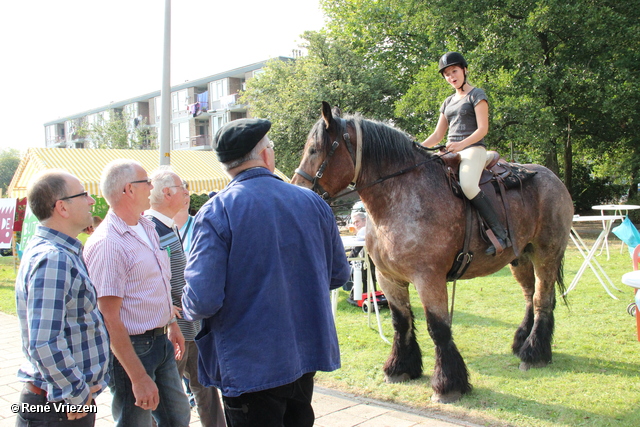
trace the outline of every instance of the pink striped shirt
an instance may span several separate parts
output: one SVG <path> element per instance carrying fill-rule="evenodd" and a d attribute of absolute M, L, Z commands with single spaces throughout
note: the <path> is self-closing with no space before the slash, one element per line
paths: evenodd
<path fill-rule="evenodd" d="M 123 298 L 120 316 L 130 335 L 136 335 L 155 328 L 164 326 L 170 321 L 172 304 L 170 282 L 170 262 L 167 252 L 159 248 L 159 240 L 153 222 L 141 216 L 139 220 L 151 241 L 153 250 L 128 225 L 110 209 L 103 222 L 89 238 L 85 247 L 84 255 L 90 276 L 96 288 L 98 297 L 111 296 Z"/>

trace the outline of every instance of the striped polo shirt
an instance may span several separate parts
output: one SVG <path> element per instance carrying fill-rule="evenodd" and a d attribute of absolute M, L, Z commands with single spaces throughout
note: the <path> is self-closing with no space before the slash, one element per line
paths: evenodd
<path fill-rule="evenodd" d="M 110 209 L 103 222 L 90 237 L 87 241 L 84 253 L 89 273 L 97 291 L 98 297 L 111 296 L 122 298 L 120 317 L 130 335 L 136 335 L 155 328 L 165 326 L 171 318 L 172 305 L 170 279 L 171 275 L 169 258 L 166 251 L 160 248 L 158 236 L 153 222 L 142 216 L 139 220 L 153 247 L 149 247 L 137 233 Z"/>

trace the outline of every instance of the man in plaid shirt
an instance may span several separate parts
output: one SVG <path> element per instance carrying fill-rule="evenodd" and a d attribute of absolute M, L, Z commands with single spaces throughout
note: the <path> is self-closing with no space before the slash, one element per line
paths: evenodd
<path fill-rule="evenodd" d="M 95 202 L 76 177 L 62 170 L 49 170 L 39 175 L 30 183 L 27 193 L 29 206 L 40 223 L 24 254 L 16 281 L 16 294 L 17 310 L 22 332 L 22 348 L 27 360 L 20 368 L 17 376 L 25 383 L 20 399 L 17 426 L 37 425 L 48 426 L 94 426 L 96 405 L 92 400 L 107 385 L 108 377 L 109 339 L 101 313 L 97 310 L 97 295 L 82 258 L 82 243 L 75 238 L 86 227 L 92 224 L 91 207 Z"/>

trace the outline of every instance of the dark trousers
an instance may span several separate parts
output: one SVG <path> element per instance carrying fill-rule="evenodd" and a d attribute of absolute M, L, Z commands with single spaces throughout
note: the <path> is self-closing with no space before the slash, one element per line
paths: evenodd
<path fill-rule="evenodd" d="M 74 420 L 68 420 L 66 413 L 55 412 L 53 404 L 47 401 L 46 396 L 36 394 L 24 388 L 21 393 L 19 402 L 29 404 L 36 408 L 50 407 L 48 412 L 41 410 L 28 412 L 18 411 L 16 422 L 16 427 L 42 426 L 43 427 L 93 427 L 95 423 L 96 413 L 89 413 L 80 419 Z M 95 401 L 91 403 L 95 406 Z"/>
<path fill-rule="evenodd" d="M 292 383 L 271 389 L 241 395 L 237 397 L 223 397 L 226 422 L 228 427 L 310 427 L 314 425 L 315 417 L 311 403 L 313 391 L 315 371 L 304 375 Z"/>

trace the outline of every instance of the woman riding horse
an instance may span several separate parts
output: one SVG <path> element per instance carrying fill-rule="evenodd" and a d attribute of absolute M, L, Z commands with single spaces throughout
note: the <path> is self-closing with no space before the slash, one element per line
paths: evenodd
<path fill-rule="evenodd" d="M 489 128 L 488 113 L 489 109 L 486 94 L 482 89 L 471 86 L 467 81 L 467 62 L 461 54 L 456 52 L 448 52 L 439 59 L 439 72 L 457 92 L 447 98 L 441 106 L 439 119 L 435 131 L 421 144 L 430 147 L 440 143 L 449 127 L 448 138 L 446 149 L 452 153 L 460 153 L 461 159 L 459 170 L 460 184 L 463 192 L 477 210 L 492 231 L 502 249 L 512 246 L 505 229 L 500 222 L 493 206 L 480 189 L 479 184 L 480 177 L 487 161 L 487 153 L 485 147 L 484 140 Z M 494 255 L 498 249 L 493 245 L 489 245 L 486 251 L 487 255 Z"/>

